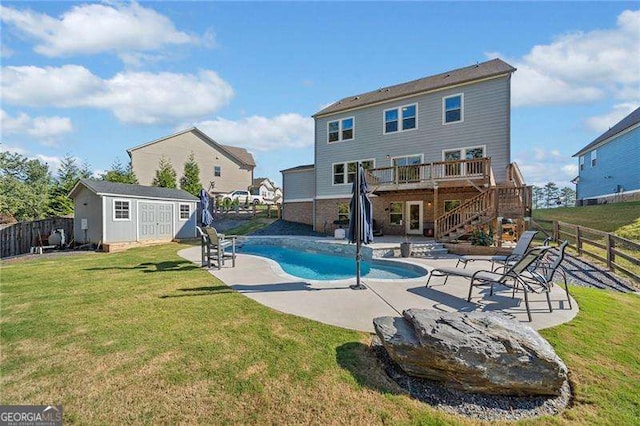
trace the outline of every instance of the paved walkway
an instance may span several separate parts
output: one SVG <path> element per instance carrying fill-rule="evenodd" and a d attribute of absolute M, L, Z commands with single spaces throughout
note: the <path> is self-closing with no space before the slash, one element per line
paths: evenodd
<path fill-rule="evenodd" d="M 379 316 L 399 316 L 402 311 L 409 308 L 427 308 L 445 312 L 456 311 L 494 311 L 531 325 L 535 329 L 551 327 L 571 320 L 578 313 L 577 303 L 572 299 L 573 310 L 569 308 L 564 290 L 555 285 L 551 293 L 553 312 L 548 311 L 544 294 L 532 294 L 529 301 L 534 322 L 528 323 L 522 293 L 517 294 L 515 299 L 511 299 L 511 291 L 505 287 L 499 288 L 490 297 L 488 287 L 474 287 L 471 303 L 465 302 L 469 287 L 468 280 L 451 276 L 446 285 L 442 284 L 442 278 L 432 278 L 429 289 L 425 288 L 426 277 L 401 280 L 385 280 L 365 279 L 368 290 L 352 290 L 348 287 L 355 280 L 319 281 L 305 280 L 286 274 L 276 262 L 262 257 L 238 254 L 235 269 L 228 260 L 220 271 L 214 267 L 209 272 L 235 290 L 256 301 L 279 311 L 350 329 L 373 332 L 372 319 Z M 441 266 L 455 266 L 457 257 L 452 254 L 435 259 L 401 259 L 404 261 L 422 266 L 429 270 Z M 200 265 L 200 247 L 192 247 L 179 251 L 180 256 Z M 475 262 L 467 268 L 481 267 L 483 262 Z"/>

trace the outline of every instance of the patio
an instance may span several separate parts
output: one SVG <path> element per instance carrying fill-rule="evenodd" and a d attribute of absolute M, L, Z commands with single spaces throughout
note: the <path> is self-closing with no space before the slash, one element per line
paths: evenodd
<path fill-rule="evenodd" d="M 355 291 L 348 288 L 355 280 L 320 281 L 306 280 L 286 274 L 275 261 L 261 257 L 239 254 L 234 269 L 228 261 L 221 270 L 213 268 L 209 272 L 238 292 L 256 301 L 279 311 L 350 329 L 373 332 L 372 319 L 379 316 L 398 316 L 406 308 L 423 308 L 449 312 L 492 311 L 526 323 L 537 329 L 547 328 L 569 321 L 574 318 L 578 311 L 577 303 L 572 300 L 573 310 L 568 306 L 564 289 L 554 285 L 550 295 L 554 312 L 549 312 L 544 294 L 529 294 L 533 321 L 528 323 L 522 293 L 517 293 L 515 298 L 511 299 L 511 290 L 504 287 L 495 286 L 493 296 L 489 296 L 489 287 L 474 287 L 471 303 L 466 302 L 469 286 L 468 280 L 451 276 L 444 286 L 443 279 L 433 278 L 428 289 L 424 286 L 428 277 L 390 281 L 363 278 L 368 290 Z M 455 267 L 458 257 L 454 255 L 444 255 L 436 258 L 408 258 L 395 260 L 419 265 L 429 270 L 439 267 Z M 181 250 L 178 255 L 200 265 L 200 246 Z M 369 245 L 374 249 L 400 243 L 386 238 Z M 472 262 L 467 268 L 486 269 L 490 264 L 486 262 Z M 320 240 L 325 239 L 314 237 L 299 237 Z"/>

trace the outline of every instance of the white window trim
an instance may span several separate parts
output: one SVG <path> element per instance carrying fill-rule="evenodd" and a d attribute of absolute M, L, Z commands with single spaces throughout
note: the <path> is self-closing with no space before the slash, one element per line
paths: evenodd
<path fill-rule="evenodd" d="M 424 155 L 423 153 L 421 154 L 414 154 L 395 156 L 390 158 L 390 166 L 393 167 L 394 167 L 394 161 L 395 159 L 413 157 L 420 157 L 421 159 L 420 164 L 423 164 L 424 162 Z"/>
<path fill-rule="evenodd" d="M 442 152 L 442 161 L 448 161 L 446 160 L 445 159 L 445 152 L 456 151 L 456 150 L 461 151 L 461 159 L 459 160 L 466 160 L 466 154 L 467 150 L 475 149 L 478 148 L 482 148 L 483 150 L 483 158 L 487 158 L 487 154 L 486 145 L 479 145 L 477 146 L 470 146 L 466 147 L 454 148 L 443 149 Z"/>
<path fill-rule="evenodd" d="M 332 144 L 341 142 L 352 141 L 356 139 L 355 122 L 355 116 L 349 116 L 351 117 L 346 117 L 338 119 L 329 120 L 327 123 L 327 143 Z M 343 129 L 343 121 L 351 119 L 353 123 L 352 132 L 352 138 L 348 139 L 342 139 Z M 329 141 L 329 124 L 337 121 L 339 123 L 338 136 L 338 140 L 334 141 Z"/>
<path fill-rule="evenodd" d="M 584 156 L 579 156 L 579 171 L 580 171 L 584 170 L 585 160 L 585 156 L 583 155 Z"/>
<path fill-rule="evenodd" d="M 178 206 L 178 220 L 181 221 L 187 221 L 190 219 L 191 215 L 191 204 L 187 203 L 179 203 Z M 183 219 L 181 216 L 181 212 L 182 206 L 187 206 L 188 208 L 188 213 L 187 218 Z"/>
<path fill-rule="evenodd" d="M 597 151 L 595 148 L 592 152 L 591 150 L 590 159 L 590 164 L 592 168 L 597 167 Z M 592 164 L 595 162 L 593 161 L 596 161 L 596 165 Z"/>
<path fill-rule="evenodd" d="M 412 103 L 396 107 L 383 110 L 383 115 L 382 119 L 383 123 L 383 135 L 391 134 L 395 134 L 409 131 L 413 131 L 418 129 L 418 103 Z M 404 129 L 403 127 L 402 108 L 408 107 L 415 106 L 415 122 L 416 124 L 414 128 L 410 129 Z M 398 130 L 393 132 L 386 132 L 386 112 L 393 110 L 397 110 L 398 114 Z"/>
<path fill-rule="evenodd" d="M 448 125 L 455 124 L 464 122 L 464 93 L 456 93 L 458 94 L 453 94 L 442 98 L 442 125 Z M 460 116 L 460 120 L 458 121 L 446 122 L 446 100 L 450 98 L 456 97 L 461 96 Z"/>
<path fill-rule="evenodd" d="M 112 204 L 113 209 L 112 214 L 113 221 L 131 221 L 132 219 L 132 205 L 131 200 L 125 199 L 119 199 L 115 198 L 117 199 L 113 199 Z M 126 202 L 128 205 L 128 218 L 116 218 L 116 202 Z"/>
<path fill-rule="evenodd" d="M 332 186 L 339 186 L 352 185 L 352 183 L 348 182 L 348 163 L 371 161 L 373 165 L 372 164 L 372 168 L 375 168 L 375 158 L 368 158 L 370 159 L 351 160 L 349 161 L 332 163 L 331 168 L 331 180 Z M 343 164 L 344 168 L 345 183 L 334 183 L 334 166 L 337 164 Z"/>
<path fill-rule="evenodd" d="M 390 201 L 389 204 L 389 224 L 395 226 L 401 226 L 404 224 L 405 208 L 405 203 L 402 201 Z M 395 203 L 397 204 L 401 204 L 401 208 L 400 212 L 392 212 L 391 209 L 390 205 Z M 391 215 L 393 214 L 397 215 L 400 214 L 401 216 L 400 223 L 393 223 L 391 220 Z"/>

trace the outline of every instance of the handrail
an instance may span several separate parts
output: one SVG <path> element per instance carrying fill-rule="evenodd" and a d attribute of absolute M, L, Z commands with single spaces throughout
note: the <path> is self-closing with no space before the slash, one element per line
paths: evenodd
<path fill-rule="evenodd" d="M 510 180 L 515 184 L 513 185 L 517 187 L 526 186 L 525 181 L 517 163 L 514 162 L 509 165 L 509 176 Z"/>
<path fill-rule="evenodd" d="M 435 220 L 435 237 L 438 239 L 462 226 L 471 224 L 476 219 L 492 209 L 494 205 L 493 200 L 496 191 L 492 188 L 481 193 L 466 201 L 456 208 L 448 212 Z"/>
<path fill-rule="evenodd" d="M 447 181 L 465 179 L 483 179 L 485 183 L 489 183 L 491 175 L 491 158 L 484 157 L 475 159 L 463 160 L 441 161 L 411 165 L 399 166 L 389 166 L 370 169 L 367 171 L 368 177 L 368 181 L 373 185 L 395 185 L 426 182 L 434 183 L 441 181 Z"/>

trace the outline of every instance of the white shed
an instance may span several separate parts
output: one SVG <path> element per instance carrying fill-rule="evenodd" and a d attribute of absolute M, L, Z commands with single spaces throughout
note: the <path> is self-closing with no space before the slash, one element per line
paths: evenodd
<path fill-rule="evenodd" d="M 184 190 L 144 186 L 86 179 L 81 179 L 68 195 L 74 200 L 74 238 L 76 242 L 102 244 L 107 252 L 116 247 L 123 247 L 128 245 L 170 241 L 176 239 L 187 239 L 196 237 L 197 207 L 198 199 Z"/>

